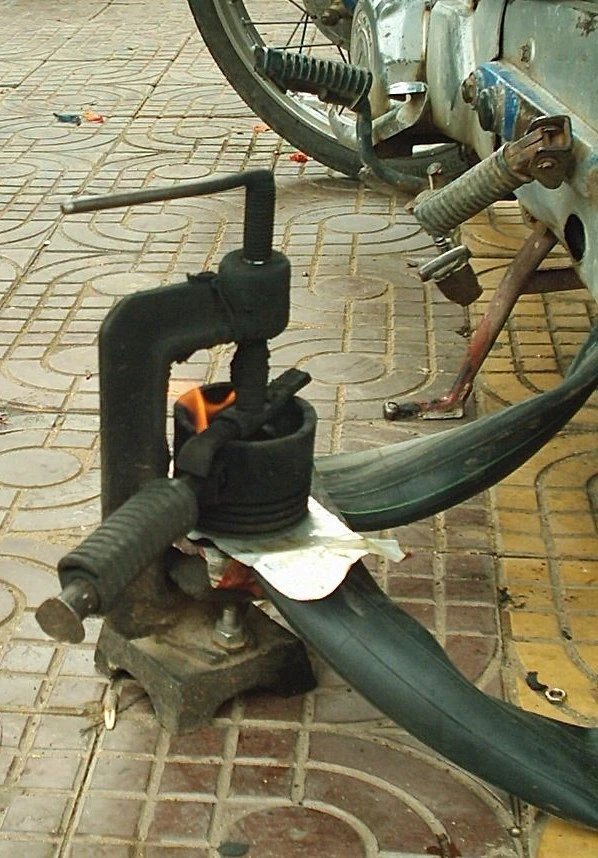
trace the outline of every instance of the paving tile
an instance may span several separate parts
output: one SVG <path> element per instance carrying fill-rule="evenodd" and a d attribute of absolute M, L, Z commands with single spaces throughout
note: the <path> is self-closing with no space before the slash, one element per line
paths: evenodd
<path fill-rule="evenodd" d="M 183 762 L 166 762 L 160 783 L 160 793 L 165 794 L 182 794 L 191 793 L 208 794 L 213 795 L 215 791 L 219 768 L 214 764 Z"/>
<path fill-rule="evenodd" d="M 11 832 L 56 834 L 60 831 L 67 806 L 68 799 L 63 795 L 41 794 L 27 792 L 12 799 L 2 824 L 2 832 Z"/>
<path fill-rule="evenodd" d="M 269 758 L 281 763 L 286 761 L 291 763 L 293 756 L 296 738 L 294 731 L 288 730 L 283 731 L 274 729 L 252 729 L 247 727 L 241 729 L 238 737 L 236 754 L 238 758 Z"/>
<path fill-rule="evenodd" d="M 32 858 L 54 858 L 58 844 L 57 841 L 36 841 L 29 838 L 21 840 L 18 836 L 10 835 L 10 840 L 0 840 L 0 855 L 3 858 L 14 858 L 18 855 L 26 855 Z"/>
<path fill-rule="evenodd" d="M 64 754 L 44 753 L 28 757 L 22 773 L 18 781 L 19 787 L 52 790 L 72 790 L 85 764 L 84 760 L 80 755 L 73 753 Z"/>
<path fill-rule="evenodd" d="M 135 845 L 132 843 L 129 844 L 117 843 L 113 840 L 103 841 L 97 837 L 90 840 L 80 837 L 76 837 L 69 849 L 68 853 L 68 858 L 107 858 L 133 858 L 135 851 Z"/>
<path fill-rule="evenodd" d="M 147 858 L 208 858 L 208 850 L 200 848 L 196 846 L 189 848 L 182 846 L 157 846 L 147 845 L 146 850 Z"/>
<path fill-rule="evenodd" d="M 102 738 L 102 746 L 103 750 L 120 751 L 126 751 L 137 754 L 154 754 L 160 727 L 155 723 L 142 722 L 135 720 L 128 720 L 123 718 L 119 720 L 119 730 L 105 732 Z"/>
<path fill-rule="evenodd" d="M 15 756 L 9 749 L 0 749 L 0 784 L 6 785 L 9 773 L 14 764 Z"/>
<path fill-rule="evenodd" d="M 344 774 L 312 771 L 308 774 L 306 793 L 308 800 L 316 800 L 341 809 L 348 813 L 354 813 L 359 808 L 359 817 L 372 831 L 381 849 L 401 852 L 421 850 L 421 844 L 427 842 L 434 845 L 434 837 L 425 824 L 409 807 L 402 807 L 396 796 L 369 783 L 355 780 Z"/>
<path fill-rule="evenodd" d="M 212 811 L 212 804 L 176 799 L 158 801 L 156 805 L 151 826 L 149 832 L 149 838 L 153 840 L 164 839 L 182 843 L 189 840 L 198 841 L 204 840 L 207 834 Z"/>
<path fill-rule="evenodd" d="M 89 747 L 92 740 L 92 736 L 89 730 L 90 723 L 88 719 L 77 715 L 63 715 L 45 714 L 40 717 L 40 722 L 35 734 L 33 748 L 41 750 L 84 750 Z"/>
<path fill-rule="evenodd" d="M 467 605 L 449 605 L 447 608 L 447 625 L 449 630 L 454 631 L 474 632 L 484 634 L 495 635 L 497 632 L 497 623 L 496 610 L 492 607 L 483 605 L 479 606 Z"/>
<path fill-rule="evenodd" d="M 384 715 L 350 687 L 344 686 L 317 695 L 315 700 L 314 713 L 314 723 L 320 722 L 336 724 L 340 723 L 349 724 L 383 719 Z"/>
<path fill-rule="evenodd" d="M 28 716 L 22 713 L 4 713 L 2 720 L 2 743 L 4 748 L 18 748 L 29 720 Z"/>
<path fill-rule="evenodd" d="M 299 807 L 282 807 L 250 813 L 228 830 L 225 842 L 236 842 L 248 844 L 253 852 L 265 858 L 276 858 L 282 849 L 289 858 L 298 858 L 306 854 L 325 854 L 331 858 L 366 858 L 365 846 L 360 836 L 350 824 L 319 810 Z"/>
<path fill-rule="evenodd" d="M 468 679 L 473 682 L 478 682 L 487 670 L 493 659 L 499 655 L 498 637 L 492 636 L 471 635 L 465 636 L 448 632 L 446 636 L 444 648 L 451 660 Z"/>
<path fill-rule="evenodd" d="M 16 707 L 23 708 L 30 708 L 34 706 L 38 697 L 44 678 L 42 675 L 30 674 L 11 674 L 0 671 L 0 705 L 10 708 Z"/>
<path fill-rule="evenodd" d="M 386 813 L 379 813 L 381 797 L 370 799 L 366 806 L 372 815 L 372 823 L 379 827 L 391 844 L 390 850 L 424 854 L 429 851 L 425 846 L 434 846 L 434 836 L 428 828 L 423 807 L 429 808 L 450 833 L 450 838 L 464 855 L 484 854 L 486 846 L 490 844 L 501 844 L 507 855 L 511 854 L 508 845 L 508 836 L 490 808 L 457 782 L 449 789 L 443 784 L 444 777 L 451 777 L 447 770 L 436 770 L 436 777 L 432 778 L 424 776 L 426 761 L 416 755 L 358 739 L 320 734 L 312 740 L 312 757 L 334 765 L 336 771 L 342 772 L 345 767 L 358 773 L 376 772 L 378 778 L 384 778 L 384 787 L 378 779 L 375 786 L 385 790 L 386 805 L 392 800 L 392 811 L 389 806 Z M 409 822 L 403 826 L 389 826 L 407 794 L 412 798 L 403 812 L 410 808 Z M 337 773 L 327 787 L 324 779 L 318 789 L 351 789 L 343 780 L 344 771 L 339 784 Z M 364 801 L 363 794 L 355 791 L 356 786 L 354 782 L 353 791 L 355 806 Z M 364 775 L 359 774 L 359 789 L 367 783 Z"/>
<path fill-rule="evenodd" d="M 298 697 L 291 697 L 285 698 L 274 695 L 250 694 L 245 696 L 244 710 L 245 716 L 250 719 L 256 718 L 280 721 L 296 722 L 302 720 L 303 701 Z"/>
<path fill-rule="evenodd" d="M 95 667 L 94 658 L 94 650 L 91 648 L 85 649 L 73 647 L 66 652 L 60 668 L 60 674 L 67 676 L 75 676 L 79 678 L 89 676 L 94 677 L 98 675 Z"/>
<path fill-rule="evenodd" d="M 58 677 L 54 683 L 48 699 L 48 705 L 53 708 L 67 709 L 80 712 L 86 712 L 94 702 L 100 701 L 106 689 L 106 680 L 90 679 L 79 677 L 75 683 L 71 677 Z"/>
<path fill-rule="evenodd" d="M 136 832 L 140 814 L 143 807 L 143 800 L 122 797 L 116 798 L 103 797 L 91 791 L 86 798 L 76 830 L 78 834 L 117 837 L 125 838 L 134 836 Z"/>
<path fill-rule="evenodd" d="M 293 777 L 292 768 L 279 766 L 270 766 L 246 765 L 242 766 L 236 765 L 232 775 L 230 790 L 230 796 L 234 797 L 239 796 L 254 796 L 261 799 L 268 796 L 277 797 L 291 796 L 291 788 Z"/>
<path fill-rule="evenodd" d="M 139 759 L 129 756 L 123 756 L 112 753 L 102 752 L 98 757 L 94 767 L 90 784 L 90 790 L 117 791 L 127 793 L 145 793 L 151 772 L 151 761 L 147 759 Z"/>
<path fill-rule="evenodd" d="M 208 725 L 190 733 L 170 736 L 169 754 L 173 756 L 196 757 L 203 757 L 222 756 L 224 748 L 225 730 L 217 726 Z"/>
<path fill-rule="evenodd" d="M 40 565 L 18 559 L 0 555 L 0 575 L 3 581 L 13 586 L 22 593 L 30 606 L 37 606 L 46 598 L 50 597 L 56 586 L 56 576 L 48 569 Z"/>
<path fill-rule="evenodd" d="M 7 647 L 4 652 L 1 663 L 3 669 L 7 671 L 12 671 L 30 673 L 46 673 L 56 649 L 52 646 L 16 645 Z"/>

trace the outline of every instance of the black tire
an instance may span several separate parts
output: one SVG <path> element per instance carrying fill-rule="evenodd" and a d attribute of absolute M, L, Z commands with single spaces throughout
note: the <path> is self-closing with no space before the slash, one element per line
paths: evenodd
<path fill-rule="evenodd" d="M 253 46 L 267 45 L 259 28 L 259 22 L 254 22 L 243 1 L 227 2 L 223 0 L 188 0 L 200 34 L 218 66 L 233 88 L 253 111 L 285 140 L 323 164 L 352 177 L 356 177 L 362 165 L 357 151 L 338 141 L 328 125 L 323 108 L 319 119 L 316 111 L 311 111 L 302 101 L 291 94 L 284 94 L 272 84 L 258 76 L 253 69 Z M 452 176 L 460 174 L 466 167 L 457 145 L 450 145 L 389 162 L 397 169 L 419 176 L 424 176 L 431 161 L 442 161 L 445 175 Z M 342 55 L 332 43 L 326 45 L 328 32 L 319 32 L 311 22 L 309 26 L 318 34 L 318 57 L 324 52 L 329 58 L 339 59 Z M 294 50 L 295 43 L 275 46 Z"/>

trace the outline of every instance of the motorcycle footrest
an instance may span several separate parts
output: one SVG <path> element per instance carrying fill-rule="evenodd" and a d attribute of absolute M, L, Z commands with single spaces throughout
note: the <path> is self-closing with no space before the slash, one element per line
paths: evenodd
<path fill-rule="evenodd" d="M 324 102 L 354 108 L 368 95 L 372 82 L 372 74 L 366 69 L 342 62 L 317 59 L 302 53 L 285 51 L 258 46 L 254 50 L 254 68 L 259 75 L 271 81 L 284 92 L 290 91 L 312 93 Z"/>

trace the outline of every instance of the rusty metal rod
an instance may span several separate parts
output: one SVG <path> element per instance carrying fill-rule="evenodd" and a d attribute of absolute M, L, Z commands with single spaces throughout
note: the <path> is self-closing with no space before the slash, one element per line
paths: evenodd
<path fill-rule="evenodd" d="M 528 279 L 522 292 L 523 295 L 538 294 L 543 294 L 561 291 L 568 291 L 587 288 L 573 267 L 569 266 L 568 267 L 548 268 L 533 272 Z"/>
<path fill-rule="evenodd" d="M 430 412 L 440 414 L 453 411 L 456 407 L 463 404 L 470 394 L 475 377 L 505 324 L 520 295 L 524 293 L 528 282 L 540 264 L 557 242 L 556 236 L 542 224 L 538 223 L 531 234 L 512 260 L 491 299 L 485 314 L 472 337 L 464 360 L 449 393 L 437 399 L 419 402 L 398 403 L 386 402 L 384 406 L 384 416 L 390 420 L 423 415 Z"/>
<path fill-rule="evenodd" d="M 464 402 L 471 392 L 474 379 L 504 326 L 518 299 L 525 289 L 526 283 L 557 242 L 556 236 L 542 224 L 537 224 L 528 238 L 509 265 L 499 285 L 493 294 L 483 318 L 471 338 L 466 355 L 460 370 L 446 398 L 449 409 L 459 402 Z"/>

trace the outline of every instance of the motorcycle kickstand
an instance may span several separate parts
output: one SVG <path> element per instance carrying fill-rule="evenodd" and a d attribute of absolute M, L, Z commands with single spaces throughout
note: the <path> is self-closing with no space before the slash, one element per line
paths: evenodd
<path fill-rule="evenodd" d="M 556 283 L 551 271 L 538 272 L 537 268 L 558 241 L 553 233 L 539 222 L 511 262 L 490 301 L 482 319 L 472 336 L 463 363 L 447 395 L 427 400 L 400 402 L 388 399 L 383 406 L 383 416 L 390 421 L 420 417 L 426 419 L 445 419 L 463 416 L 463 407 L 469 396 L 476 376 L 521 295 L 565 289 L 582 288 L 583 284 L 571 269 L 560 269 L 562 280 Z M 545 279 L 541 276 L 545 274 L 550 274 Z"/>

